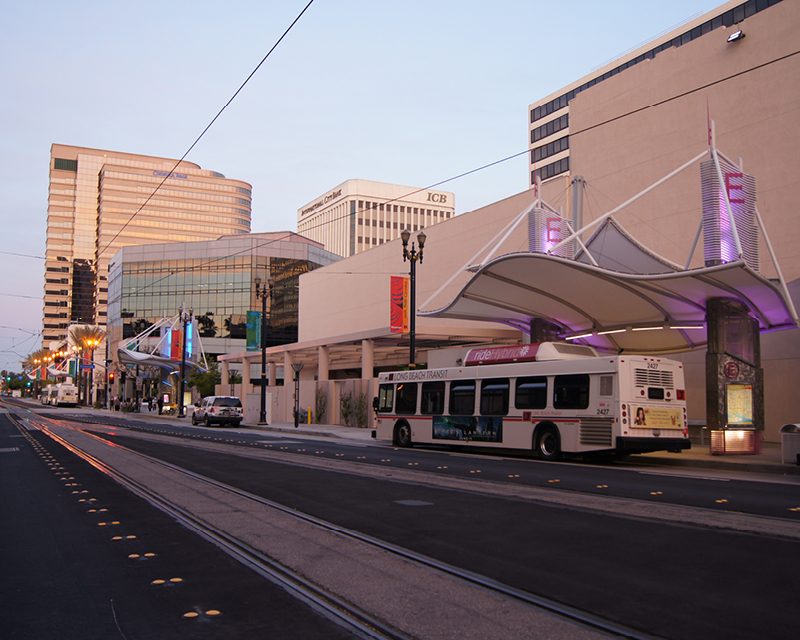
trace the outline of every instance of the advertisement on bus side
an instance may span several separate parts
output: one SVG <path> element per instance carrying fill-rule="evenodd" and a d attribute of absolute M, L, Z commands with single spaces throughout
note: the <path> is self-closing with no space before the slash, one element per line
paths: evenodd
<path fill-rule="evenodd" d="M 438 416 L 433 418 L 433 438 L 437 440 L 450 440 L 480 442 L 492 442 L 499 443 L 503 442 L 502 424 L 503 420 L 499 417 L 453 416 Z"/>

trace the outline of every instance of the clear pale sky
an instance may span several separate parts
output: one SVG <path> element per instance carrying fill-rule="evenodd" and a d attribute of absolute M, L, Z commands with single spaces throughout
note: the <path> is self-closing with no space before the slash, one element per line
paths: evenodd
<path fill-rule="evenodd" d="M 528 149 L 528 105 L 589 73 L 594 68 L 722 2 L 674 1 L 502 0 L 475 3 L 453 0 L 316 0 L 186 159 L 253 185 L 252 231 L 296 230 L 296 209 L 347 179 L 358 178 L 424 188 Z M 59 2 L 30 0 L 4 6 L 0 30 L 0 219 L 3 240 L 0 255 L 0 369 L 21 370 L 19 361 L 40 346 L 50 144 L 56 143 L 175 158 L 181 157 L 306 5 L 308 0 L 120 2 Z M 529 159 L 524 155 L 439 187 L 455 193 L 457 213 L 469 211 L 527 189 Z"/>

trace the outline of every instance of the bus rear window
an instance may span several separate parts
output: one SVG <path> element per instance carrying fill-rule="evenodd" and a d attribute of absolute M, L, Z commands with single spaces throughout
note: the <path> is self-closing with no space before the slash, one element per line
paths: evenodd
<path fill-rule="evenodd" d="M 586 409 L 589 404 L 589 393 L 590 377 L 586 374 L 576 374 L 574 375 L 559 375 L 554 377 L 554 395 L 553 406 L 557 409 Z"/>
<path fill-rule="evenodd" d="M 480 411 L 481 415 L 505 415 L 508 413 L 509 399 L 509 378 L 501 379 L 490 379 L 482 381 L 481 386 Z"/>
<path fill-rule="evenodd" d="M 526 377 L 517 379 L 515 391 L 515 408 L 520 409 L 544 409 L 547 405 L 547 376 L 537 376 L 535 377 Z"/>
<path fill-rule="evenodd" d="M 415 414 L 417 407 L 417 393 L 418 383 L 405 383 L 397 385 L 396 392 L 396 403 L 395 412 L 398 414 Z"/>
<path fill-rule="evenodd" d="M 422 385 L 422 391 L 420 413 L 427 415 L 440 415 L 444 413 L 445 382 L 440 381 L 434 382 L 424 382 Z"/>
<path fill-rule="evenodd" d="M 450 385 L 449 413 L 455 415 L 473 415 L 475 406 L 475 381 L 453 381 Z"/>

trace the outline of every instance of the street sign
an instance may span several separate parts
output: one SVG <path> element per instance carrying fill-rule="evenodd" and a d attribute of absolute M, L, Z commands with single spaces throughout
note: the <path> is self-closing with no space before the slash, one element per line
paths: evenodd
<path fill-rule="evenodd" d="M 91 370 L 95 368 L 95 365 L 93 364 L 81 364 L 80 367 L 81 370 Z"/>

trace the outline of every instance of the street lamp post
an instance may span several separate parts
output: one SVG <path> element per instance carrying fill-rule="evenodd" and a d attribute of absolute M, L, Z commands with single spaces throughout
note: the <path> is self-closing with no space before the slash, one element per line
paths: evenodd
<path fill-rule="evenodd" d="M 304 366 L 302 363 L 292 363 L 292 368 L 294 373 L 295 389 L 294 424 L 295 429 L 299 427 L 299 379 L 300 373 Z"/>
<path fill-rule="evenodd" d="M 100 341 L 96 339 L 89 339 L 87 343 L 90 349 L 91 356 L 90 359 L 90 367 L 87 374 L 88 379 L 87 402 L 87 406 L 94 406 L 92 395 L 94 391 L 94 366 L 95 368 L 94 360 L 95 350 L 100 343 Z"/>
<path fill-rule="evenodd" d="M 415 368 L 415 330 L 416 308 L 415 300 L 416 294 L 416 286 L 415 282 L 416 276 L 416 262 L 422 263 L 423 257 L 423 251 L 426 239 L 425 233 L 421 229 L 417 236 L 418 246 L 418 250 L 416 250 L 413 241 L 411 244 L 411 250 L 408 249 L 408 242 L 410 238 L 410 232 L 404 229 L 401 234 L 404 261 L 410 261 L 410 303 L 409 316 L 410 345 L 409 368 Z"/>
<path fill-rule="evenodd" d="M 259 425 L 267 425 L 266 414 L 266 335 L 267 331 L 266 327 L 267 299 L 272 299 L 275 280 L 270 276 L 265 285 L 261 287 L 261 278 L 257 276 L 254 280 L 256 291 L 256 298 L 262 300 L 261 327 L 261 350 L 262 354 L 261 361 L 260 415 L 259 420 Z"/>

